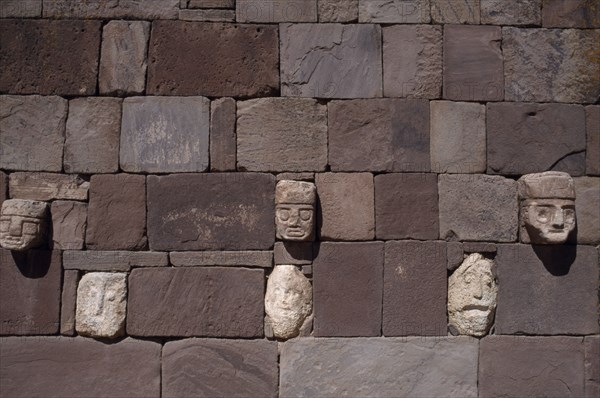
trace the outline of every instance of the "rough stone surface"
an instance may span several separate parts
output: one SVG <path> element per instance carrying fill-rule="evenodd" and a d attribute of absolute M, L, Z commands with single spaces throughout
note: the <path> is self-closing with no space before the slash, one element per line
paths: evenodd
<path fill-rule="evenodd" d="M 199 252 L 170 252 L 170 260 L 173 266 L 232 266 L 253 267 L 268 268 L 272 267 L 273 261 L 273 255 L 271 251 L 203 251 Z"/>
<path fill-rule="evenodd" d="M 83 249 L 85 238 L 85 233 L 87 222 L 87 204 L 73 201 L 55 201 L 51 204 L 52 232 L 53 248 L 59 250 L 79 250 Z"/>
<path fill-rule="evenodd" d="M 86 274 L 81 278 L 77 291 L 76 326 L 77 332 L 81 335 L 99 338 L 114 338 L 124 334 L 125 319 L 127 304 L 127 274 L 121 273 L 92 272 Z"/>
<path fill-rule="evenodd" d="M 75 335 L 75 317 L 76 311 L 77 291 L 79 279 L 79 271 L 75 270 L 65 270 L 63 276 L 63 280 L 61 302 L 60 334 L 70 336 Z"/>
<path fill-rule="evenodd" d="M 43 12 L 44 18 L 64 18 L 87 19 L 119 19 L 124 18 L 129 19 L 133 18 L 150 20 L 155 19 L 176 19 L 179 4 L 179 0 L 145 0 L 141 2 L 138 0 L 119 0 L 116 5 L 114 2 L 98 1 L 62 0 L 43 0 Z"/>
<path fill-rule="evenodd" d="M 432 101 L 430 105 L 431 109 L 431 135 L 430 139 L 431 169 L 436 172 L 447 173 L 459 173 L 463 174 L 474 173 L 484 173 L 486 169 L 486 110 L 484 105 L 473 103 L 442 101 Z"/>
<path fill-rule="evenodd" d="M 585 162 L 586 134 L 584 109 L 581 105 L 562 104 L 503 103 L 489 103 L 487 107 L 487 150 L 488 174 L 518 175 L 551 170 L 567 172 L 572 175 L 582 175 L 585 171 Z"/>
<path fill-rule="evenodd" d="M 233 96 L 244 97 L 277 95 L 279 87 L 279 55 L 277 26 L 238 25 L 230 24 L 185 22 L 181 21 L 154 21 L 152 29 L 152 36 L 150 42 L 147 93 L 154 95 L 180 95 Z"/>
<path fill-rule="evenodd" d="M 293 96 L 327 98 L 356 98 L 381 97 L 382 91 L 381 28 L 377 25 L 307 24 L 282 24 L 280 28 L 281 42 L 281 90 L 283 96 Z"/>
<path fill-rule="evenodd" d="M 122 397 L 158 398 L 160 394 L 160 361 L 161 345 L 155 342 L 126 339 L 118 343 L 110 344 L 86 338 L 48 337 L 10 337 L 3 340 L 0 347 L 2 359 L 0 363 L 0 373 L 3 395 L 14 397 L 37 397 L 45 396 L 68 397 L 99 396 Z"/>
<path fill-rule="evenodd" d="M 515 181 L 497 176 L 456 174 L 458 175 L 445 175 L 441 174 L 438 182 L 440 222 L 440 238 L 448 240 L 506 242 L 516 241 L 518 225 L 518 210 L 517 185 Z"/>
<path fill-rule="evenodd" d="M 476 26 L 444 25 L 444 45 L 443 98 L 460 101 L 498 101 L 504 98 L 503 60 L 501 44 L 502 38 L 502 32 L 500 27 L 488 26 Z"/>
<path fill-rule="evenodd" d="M 88 174 L 99 173 L 113 173 L 118 171 L 119 147 L 119 140 L 121 125 L 121 100 L 114 98 L 88 98 L 71 100 L 69 104 L 69 115 L 66 125 L 66 135 L 64 155 L 64 168 L 66 173 L 84 173 Z"/>
<path fill-rule="evenodd" d="M 270 249 L 273 245 L 275 236 L 274 231 L 275 210 L 274 205 L 275 179 L 272 175 L 256 173 L 214 173 L 210 174 L 174 175 L 160 177 L 156 176 L 148 176 L 148 233 L 152 250 L 261 250 Z"/>
<path fill-rule="evenodd" d="M 329 163 L 333 171 L 379 171 L 426 172 L 430 171 L 429 104 L 427 100 L 370 99 L 368 100 L 333 101 L 328 104 L 329 146 Z M 366 143 L 365 137 L 370 137 Z"/>
<path fill-rule="evenodd" d="M 146 246 L 146 189 L 145 176 L 122 174 L 114 175 L 95 175 L 91 177 L 90 192 L 90 200 L 88 208 L 88 219 L 86 237 L 87 248 L 93 250 L 138 250 Z"/>
<path fill-rule="evenodd" d="M 4 200 L 8 199 L 8 185 L 9 187 L 8 177 L 4 172 L 0 171 L 0 207 L 1 207 Z"/>
<path fill-rule="evenodd" d="M 314 182 L 315 178 L 315 173 L 311 172 L 283 172 L 285 173 L 281 173 L 277 174 L 277 181 L 286 180 L 305 181 L 310 182 Z"/>
<path fill-rule="evenodd" d="M 343 337 L 360 336 L 379 336 L 381 331 L 384 252 L 383 242 L 350 243 L 325 243 L 320 244 L 313 264 L 314 335 L 320 337 L 339 336 Z M 318 394 L 323 394 L 322 389 Z"/>
<path fill-rule="evenodd" d="M 576 196 L 575 205 L 577 224 L 577 241 L 581 244 L 596 244 L 600 243 L 600 178 L 596 177 L 581 177 L 574 179 L 575 183 Z"/>
<path fill-rule="evenodd" d="M 159 252 L 140 252 L 118 251 L 65 251 L 63 254 L 63 269 L 73 269 L 85 271 L 128 271 L 133 267 L 163 267 L 168 265 L 168 254 Z"/>
<path fill-rule="evenodd" d="M 431 21 L 430 10 L 430 0 L 359 0 L 359 22 L 380 23 L 428 23 Z"/>
<path fill-rule="evenodd" d="M 369 173 L 324 173 L 316 175 L 316 183 L 320 201 L 320 224 L 318 229 L 322 240 L 367 240 L 373 239 L 375 234 L 374 191 L 373 175 Z"/>
<path fill-rule="evenodd" d="M 49 173 L 38 173 L 16 172 L 10 174 L 9 184 L 10 194 L 12 198 L 46 201 L 55 200 L 69 200 L 86 201 L 88 197 L 88 192 L 90 183 L 76 175 L 69 175 Z"/>
<path fill-rule="evenodd" d="M 31 250 L 24 252 L 12 252 L 8 250 L 0 249 L 0 269 L 2 277 L 0 279 L 0 329 L 0 335 L 29 335 L 54 334 L 59 331 L 60 320 L 59 316 L 61 293 L 61 257 L 59 251 L 45 251 Z M 3 394 L 7 393 L 6 387 L 3 376 L 2 390 Z M 7 359 L 3 354 L 1 364 L 6 364 Z"/>
<path fill-rule="evenodd" d="M 262 340 L 228 340 L 206 339 L 188 339 L 179 341 L 167 342 L 164 346 L 162 356 L 162 397 L 189 397 L 194 396 L 201 397 L 278 397 L 278 351 L 276 343 Z"/>
<path fill-rule="evenodd" d="M 599 330 L 597 312 L 598 308 L 597 282 L 599 277 L 598 262 L 598 254 L 595 248 L 590 246 L 558 245 L 499 245 L 496 260 L 498 272 L 498 304 L 496 316 L 496 334 L 537 334 L 541 335 L 570 334 L 597 334 Z"/>
<path fill-rule="evenodd" d="M 236 16 L 235 10 L 223 9 L 188 9 L 184 10 L 179 10 L 179 19 L 187 21 L 195 21 L 218 22 L 235 22 Z"/>
<path fill-rule="evenodd" d="M 437 176 L 433 174 L 407 173 L 380 174 L 374 178 L 375 190 L 376 238 L 381 239 L 401 239 L 408 238 L 425 240 L 438 238 L 439 230 L 438 203 L 438 189 Z"/>
<path fill-rule="evenodd" d="M 337 396 L 364 397 L 477 397 L 477 379 L 478 341 L 465 337 L 425 339 L 421 337 L 400 338 L 340 339 L 335 338 L 321 339 L 299 339 L 281 344 L 280 395 L 285 397 Z"/>
<path fill-rule="evenodd" d="M 447 288 L 446 247 L 444 242 L 393 241 L 385 243 L 385 257 L 383 303 L 383 336 L 406 336 L 410 335 L 429 336 L 447 336 L 446 302 Z"/>
<path fill-rule="evenodd" d="M 480 24 L 480 0 L 430 0 L 431 4 L 431 18 L 434 23 L 453 24 Z"/>
<path fill-rule="evenodd" d="M 199 172 L 207 170 L 209 165 L 209 144 L 210 102 L 206 97 L 134 97 L 125 99 L 123 103 L 123 113 L 120 146 L 120 163 L 122 170 L 130 172 L 170 173 L 181 172 Z"/>
<path fill-rule="evenodd" d="M 502 46 L 504 57 L 505 89 L 505 100 L 510 101 L 518 101 L 594 103 L 600 95 L 600 59 L 598 55 L 597 44 L 600 40 L 600 30 L 552 29 L 526 29 L 506 27 L 502 30 Z"/>
<path fill-rule="evenodd" d="M 312 263 L 313 257 L 313 242 L 276 242 L 274 248 L 274 264 L 277 265 L 289 264 L 298 265 L 307 265 Z"/>
<path fill-rule="evenodd" d="M 333 22 L 355 22 L 358 18 L 358 0 L 318 0 L 318 19 L 320 23 Z"/>
<path fill-rule="evenodd" d="M 0 96 L 1 105 L 0 110 L 0 157 L 0 168 L 12 170 L 47 171 L 61 171 L 62 167 L 63 147 L 68 103 L 65 99 L 58 97 L 28 96 Z M 0 92 L 6 90 L 0 88 Z"/>
<path fill-rule="evenodd" d="M 584 341 L 585 349 L 585 361 L 584 365 L 585 371 L 585 398 L 592 398 L 597 397 L 600 393 L 600 336 L 586 336 Z"/>
<path fill-rule="evenodd" d="M 594 0 L 543 0 L 542 14 L 543 24 L 544 28 L 600 28 L 600 9 L 598 3 Z"/>
<path fill-rule="evenodd" d="M 147 65 L 146 57 L 150 35 L 150 23 L 143 21 L 118 21 L 112 20 L 103 29 L 103 34 L 99 75 L 99 88 L 101 94 L 113 94 L 117 95 L 134 94 L 142 94 L 145 89 L 145 84 Z"/>
<path fill-rule="evenodd" d="M 238 169 L 248 171 L 323 171 L 327 163 L 327 110 L 325 105 L 321 105 L 315 99 L 267 98 L 238 102 L 237 117 L 237 155 Z"/>
<path fill-rule="evenodd" d="M 211 102 L 210 108 L 211 112 L 210 121 L 210 171 L 236 171 L 236 103 L 234 99 L 230 98 L 220 98 Z"/>
<path fill-rule="evenodd" d="M 3 39 L 0 55 L 2 66 L 0 70 L 0 93 L 20 94 L 63 95 L 67 96 L 94 95 L 96 91 L 101 27 L 101 21 L 85 21 L 31 20 L 0 20 L 0 35 Z M 48 121 L 42 118 L 43 123 Z"/>
<path fill-rule="evenodd" d="M 583 342 L 581 337 L 535 337 L 491 336 L 481 340 L 479 360 L 479 397 L 521 397 L 528 396 L 535 397 L 583 397 Z"/>
<path fill-rule="evenodd" d="M 480 0 L 481 16 L 481 24 L 502 25 L 541 25 L 542 12 L 541 11 L 541 4 L 542 0 Z"/>
<path fill-rule="evenodd" d="M 600 175 L 600 106 L 598 105 L 586 106 L 586 123 L 587 139 L 586 162 L 586 173 L 589 175 Z"/>
<path fill-rule="evenodd" d="M 181 0 L 181 4 L 188 3 L 185 4 L 186 8 L 193 9 L 201 9 L 206 8 L 210 9 L 214 8 L 219 9 L 235 8 L 235 0 Z M 179 6 L 182 8 L 184 6 Z"/>
<path fill-rule="evenodd" d="M 172 268 L 134 269 L 129 276 L 129 289 L 127 323 L 127 331 L 129 335 L 140 336 L 198 336 L 221 337 L 259 337 L 263 336 L 264 290 L 264 271 L 259 269 L 229 268 L 212 267 L 210 268 Z"/>
<path fill-rule="evenodd" d="M 317 0 L 241 0 L 236 2 L 236 18 L 238 22 L 246 23 L 301 22 L 317 22 Z"/>
<path fill-rule="evenodd" d="M 32 18 L 41 17 L 42 13 L 42 0 L 2 0 L 0 3 L 0 18 Z"/>
<path fill-rule="evenodd" d="M 0 212 L 0 246 L 6 249 L 17 251 L 24 251 L 42 246 L 45 244 L 48 238 L 49 226 L 49 206 L 46 202 L 18 199 L 11 199 L 3 202 Z"/>

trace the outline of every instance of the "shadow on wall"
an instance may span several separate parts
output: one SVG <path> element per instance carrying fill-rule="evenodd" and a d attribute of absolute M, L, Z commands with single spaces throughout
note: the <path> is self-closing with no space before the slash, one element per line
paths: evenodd
<path fill-rule="evenodd" d="M 534 251 L 547 270 L 549 272 L 554 276 L 563 276 L 568 274 L 572 265 L 576 258 L 577 252 L 577 245 L 532 245 Z"/>
<path fill-rule="evenodd" d="M 43 278 L 47 273 L 49 269 L 51 261 L 51 251 L 41 250 L 29 250 L 25 252 L 12 251 L 11 253 L 14 261 L 22 275 L 27 278 L 34 279 Z"/>

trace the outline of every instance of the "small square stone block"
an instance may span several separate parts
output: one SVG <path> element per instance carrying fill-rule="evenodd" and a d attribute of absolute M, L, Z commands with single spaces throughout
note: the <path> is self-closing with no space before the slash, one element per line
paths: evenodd
<path fill-rule="evenodd" d="M 311 264 L 313 259 L 313 242 L 291 242 L 276 242 L 274 248 L 274 265 L 304 265 Z"/>
<path fill-rule="evenodd" d="M 85 238 L 85 234 L 87 223 L 87 204 L 73 201 L 55 201 L 51 203 L 52 231 L 53 248 L 59 250 L 79 250 L 83 249 Z"/>

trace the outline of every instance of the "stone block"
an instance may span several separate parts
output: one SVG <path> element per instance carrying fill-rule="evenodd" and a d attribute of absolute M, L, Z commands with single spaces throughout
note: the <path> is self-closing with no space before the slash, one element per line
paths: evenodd
<path fill-rule="evenodd" d="M 576 215 L 577 242 L 581 244 L 587 244 L 596 245 L 600 243 L 600 178 L 596 177 L 580 177 L 574 179 L 576 195 L 575 205 Z"/>
<path fill-rule="evenodd" d="M 127 325 L 127 334 L 135 336 L 197 336 L 220 337 L 262 337 L 264 319 L 264 270 L 258 269 L 211 267 L 207 268 L 201 267 L 193 268 L 172 268 L 134 269 L 129 276 L 129 287 Z M 173 285 L 179 288 L 172 289 Z"/>
<path fill-rule="evenodd" d="M 375 212 L 373 175 L 369 173 L 325 173 L 316 175 L 316 184 L 319 195 L 321 220 L 318 229 L 322 240 L 372 240 L 375 235 Z"/>
<path fill-rule="evenodd" d="M 0 37 L 4 37 L 0 53 L 3 66 L 0 70 L 0 92 L 12 94 L 32 94 L 72 96 L 95 95 L 96 89 L 101 28 L 101 21 L 65 20 L 35 20 L 13 19 L 11 20 L 0 20 Z M 34 160 L 39 158 L 30 155 Z"/>
<path fill-rule="evenodd" d="M 270 251 L 202 251 L 198 252 L 170 252 L 170 261 L 172 265 L 188 267 L 193 266 L 225 266 L 248 267 L 270 268 L 273 264 L 273 253 Z"/>
<path fill-rule="evenodd" d="M 516 181 L 498 176 L 457 174 L 453 175 L 447 175 L 441 174 L 438 181 L 440 222 L 440 237 L 447 240 L 505 242 L 511 242 L 517 240 L 518 218 L 517 186 Z"/>
<path fill-rule="evenodd" d="M 68 250 L 63 253 L 63 268 L 67 270 L 72 269 L 86 271 L 121 271 L 125 272 L 134 267 L 164 267 L 169 264 L 168 253 L 156 252 L 141 252 L 119 251 L 82 251 Z"/>
<path fill-rule="evenodd" d="M 444 25 L 444 41 L 443 56 L 444 60 L 443 81 L 443 98 L 458 101 L 501 101 L 504 97 L 503 61 L 501 44 L 502 38 L 502 32 L 500 27 L 488 26 L 476 26 Z"/>
<path fill-rule="evenodd" d="M 64 170 L 68 173 L 83 173 L 87 174 L 100 173 L 113 173 L 119 170 L 119 141 L 121 126 L 121 100 L 114 98 L 99 98 L 90 97 L 71 100 L 69 104 L 69 115 L 66 125 L 66 134 L 64 156 Z"/>
<path fill-rule="evenodd" d="M 338 338 L 316 339 L 297 339 L 281 344 L 280 364 L 280 396 L 287 397 L 334 396 L 363 397 L 477 397 L 477 381 L 478 341 L 467 337 L 437 338 L 407 337 L 409 338 L 394 338 L 344 339 Z"/>
<path fill-rule="evenodd" d="M 541 396 L 552 397 L 583 397 L 583 342 L 581 337 L 538 337 L 490 336 L 480 341 L 479 368 L 479 397 L 494 397 L 498 396 L 507 397 Z"/>
<path fill-rule="evenodd" d="M 315 178 L 315 173 L 311 172 L 283 172 L 285 173 L 281 173 L 277 174 L 277 181 L 286 180 L 304 181 L 309 182 L 314 182 Z"/>
<path fill-rule="evenodd" d="M 358 19 L 358 0 L 318 0 L 318 19 L 320 23 L 335 22 L 356 22 Z"/>
<path fill-rule="evenodd" d="M 2 393 L 12 397 L 54 396 L 67 397 L 100 396 L 123 397 L 156 398 L 160 397 L 161 365 L 160 361 L 161 345 L 155 342 L 128 339 L 112 344 L 85 338 L 51 337 L 10 337 L 3 339 L 1 347 L 2 360 L 0 364 L 0 373 L 2 377 Z"/>
<path fill-rule="evenodd" d="M 9 181 L 8 183 L 9 178 L 8 177 L 4 172 L 0 171 L 0 209 L 4 200 L 8 199 L 8 191 Z"/>
<path fill-rule="evenodd" d="M 486 110 L 483 104 L 446 101 L 431 101 L 431 135 L 430 140 L 431 170 L 442 173 L 459 173 L 463 174 L 474 173 L 485 173 L 486 169 Z"/>
<path fill-rule="evenodd" d="M 587 139 L 586 162 L 586 174 L 591 175 L 600 175 L 600 106 L 596 105 L 586 106 L 586 123 Z"/>
<path fill-rule="evenodd" d="M 379 336 L 381 332 L 384 253 L 384 242 L 344 243 L 333 243 L 323 242 L 317 248 L 313 265 L 314 335 L 318 337 L 326 337 L 339 336 L 343 337 L 362 336 Z M 318 394 L 324 394 L 322 390 Z"/>
<path fill-rule="evenodd" d="M 79 271 L 75 270 L 64 270 L 63 279 L 61 302 L 60 334 L 68 336 L 75 336 L 75 317 L 76 309 L 77 291 L 79 279 Z"/>
<path fill-rule="evenodd" d="M 446 246 L 447 260 L 447 267 L 448 271 L 453 271 L 457 269 L 462 263 L 464 258 L 463 244 L 459 242 L 447 242 Z"/>
<path fill-rule="evenodd" d="M 376 238 L 384 240 L 391 239 L 403 239 L 408 238 L 425 240 L 438 238 L 439 231 L 437 174 L 406 173 L 380 174 L 374 177 L 375 193 Z"/>
<path fill-rule="evenodd" d="M 10 170 L 49 171 L 61 172 L 62 168 L 63 147 L 68 103 L 65 99 L 58 97 L 28 96 L 0 96 L 1 105 L 0 112 L 0 129 L 2 133 L 0 137 L 0 168 Z"/>
<path fill-rule="evenodd" d="M 594 56 L 597 52 L 597 44 L 600 40 L 600 30 L 552 29 L 531 29 L 504 27 L 502 31 L 502 48 L 504 57 L 505 91 L 505 101 L 512 101 L 587 103 L 594 103 L 600 95 L 600 57 Z"/>
<path fill-rule="evenodd" d="M 496 258 L 499 290 L 496 317 L 496 334 L 556 335 L 595 334 L 599 333 L 597 283 L 599 275 L 598 264 L 598 254 L 595 248 L 590 246 L 560 245 L 522 245 L 498 245 L 498 252 Z"/>
<path fill-rule="evenodd" d="M 116 4 L 111 2 L 99 1 L 63 0 L 43 0 L 43 14 L 44 18 L 63 18 L 86 19 L 142 19 L 146 20 L 161 19 L 176 19 L 179 6 L 179 0 L 145 0 L 141 2 L 138 0 L 119 0 Z"/>
<path fill-rule="evenodd" d="M 600 8 L 598 4 L 595 0 L 543 0 L 542 13 L 543 27 L 548 28 L 600 28 Z"/>
<path fill-rule="evenodd" d="M 431 4 L 431 18 L 434 23 L 451 24 L 480 24 L 480 0 L 430 0 Z"/>
<path fill-rule="evenodd" d="M 274 206 L 275 179 L 272 175 L 256 173 L 214 173 L 208 174 L 173 175 L 169 176 L 148 176 L 148 233 L 152 250 L 268 250 L 273 246 L 275 213 Z"/>
<path fill-rule="evenodd" d="M 200 396 L 221 397 L 278 397 L 278 352 L 277 343 L 263 340 L 229 340 L 207 339 L 186 339 L 165 343 L 162 355 L 162 395 L 166 397 Z"/>
<path fill-rule="evenodd" d="M 0 18 L 38 18 L 42 16 L 42 0 L 2 0 L 0 3 Z"/>
<path fill-rule="evenodd" d="M 410 335 L 427 336 L 447 336 L 446 302 L 447 296 L 447 258 L 445 242 L 391 241 L 385 243 L 385 252 L 382 331 L 384 336 L 406 336 Z"/>
<path fill-rule="evenodd" d="M 585 155 L 586 143 L 584 106 L 565 104 L 506 103 L 491 103 L 487 105 L 487 173 L 492 174 L 517 175 L 553 170 L 567 172 L 572 175 L 582 175 L 585 171 Z"/>
<path fill-rule="evenodd" d="M 235 0 L 182 0 L 183 3 L 187 3 L 185 8 L 196 9 L 205 9 L 203 8 L 214 9 L 212 8 L 220 9 L 235 8 Z"/>
<path fill-rule="evenodd" d="M 366 99 L 368 100 L 333 101 L 328 104 L 329 148 L 329 163 L 333 171 L 383 171 L 426 172 L 430 171 L 429 103 L 425 100 L 379 99 Z M 364 137 L 369 137 L 368 145 L 365 145 Z"/>
<path fill-rule="evenodd" d="M 1 273 L 0 284 L 0 335 L 41 335 L 58 333 L 60 324 L 61 276 L 61 260 L 60 251 L 29 250 L 24 252 L 19 252 L 0 249 L 0 269 Z M 6 392 L 3 376 L 3 395 Z M 5 363 L 6 358 L 3 354 L 1 363 Z"/>
<path fill-rule="evenodd" d="M 203 97 L 134 97 L 125 99 L 123 103 L 123 112 L 120 142 L 120 163 L 122 170 L 130 172 L 168 173 L 183 172 L 199 172 L 207 170 L 209 165 L 209 143 L 210 101 Z"/>
<path fill-rule="evenodd" d="M 150 23 L 145 21 L 117 21 L 113 20 L 104 26 L 103 31 L 100 66 L 99 71 L 99 89 L 101 94 L 123 95 L 144 94 L 147 65 L 147 54 L 150 35 Z"/>
<path fill-rule="evenodd" d="M 532 25 L 541 26 L 542 14 L 541 8 L 542 0 L 480 0 L 481 16 L 481 23 L 488 25 Z"/>
<path fill-rule="evenodd" d="M 87 204 L 73 201 L 55 201 L 51 204 L 52 228 L 52 232 L 53 248 L 57 250 L 79 250 L 83 249 L 85 238 L 85 233 L 87 222 Z"/>
<path fill-rule="evenodd" d="M 429 23 L 431 20 L 430 7 L 430 0 L 359 0 L 359 22 L 378 23 Z"/>
<path fill-rule="evenodd" d="M 11 174 L 9 180 L 10 194 L 12 198 L 44 201 L 57 200 L 69 200 L 86 201 L 88 197 L 88 192 L 90 183 L 76 175 L 70 175 L 50 173 L 38 173 L 16 172 Z"/>
<path fill-rule="evenodd" d="M 285 265 L 289 264 L 294 265 L 305 265 L 312 264 L 313 256 L 313 242 L 276 242 L 274 248 L 274 265 Z"/>
<path fill-rule="evenodd" d="M 277 95 L 279 88 L 279 50 L 277 26 L 203 23 L 176 21 L 154 21 L 149 49 L 149 57 L 147 93 L 153 95 L 201 95 L 215 97 L 229 96 L 244 97 Z"/>
<path fill-rule="evenodd" d="M 238 169 L 250 171 L 323 171 L 327 163 L 327 110 L 325 105 L 321 105 L 314 99 L 276 98 L 266 98 L 238 102 L 237 117 L 237 155 Z"/>
<path fill-rule="evenodd" d="M 186 9 L 179 11 L 179 19 L 186 21 L 195 21 L 218 22 L 235 22 L 236 15 L 235 10 L 225 9 Z"/>
<path fill-rule="evenodd" d="M 238 22 L 247 23 L 263 23 L 286 22 L 317 22 L 317 0 L 241 0 L 236 2 L 236 18 Z"/>
<path fill-rule="evenodd" d="M 584 364 L 585 374 L 585 398 L 592 398 L 597 397 L 600 393 L 600 336 L 586 336 L 584 341 L 585 351 L 585 360 Z"/>
<path fill-rule="evenodd" d="M 211 113 L 210 118 L 210 171 L 236 171 L 236 101 L 231 98 L 220 98 L 211 102 L 210 109 Z"/>
<path fill-rule="evenodd" d="M 480 253 L 484 254 L 493 255 L 497 252 L 497 248 L 496 244 L 484 242 L 465 242 L 461 245 L 463 246 L 464 253 L 470 254 L 475 253 Z"/>
<path fill-rule="evenodd" d="M 146 236 L 146 185 L 145 176 L 122 174 L 114 175 L 95 175 L 91 177 L 90 192 L 90 199 L 88 209 L 88 220 L 86 234 L 86 247 L 91 250 L 138 250 L 144 248 L 147 242 Z"/>
<path fill-rule="evenodd" d="M 280 26 L 281 46 L 281 92 L 283 96 L 292 96 L 326 98 L 357 98 L 382 97 L 382 89 L 381 28 L 377 25 L 355 24 L 344 25 L 340 24 L 284 24 Z"/>

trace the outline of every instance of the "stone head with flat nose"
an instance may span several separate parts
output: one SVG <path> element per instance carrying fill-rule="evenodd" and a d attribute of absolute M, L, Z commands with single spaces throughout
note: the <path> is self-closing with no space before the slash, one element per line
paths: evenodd
<path fill-rule="evenodd" d="M 0 246 L 6 249 L 17 251 L 23 251 L 40 246 L 43 242 L 46 235 L 48 208 L 48 204 L 44 202 L 31 200 L 17 199 L 11 199 L 3 202 L 0 214 Z"/>
<path fill-rule="evenodd" d="M 314 184 L 309 182 L 286 180 L 281 180 L 276 187 L 276 238 L 289 241 L 313 241 L 315 224 L 314 225 L 316 194 L 316 188 Z"/>

